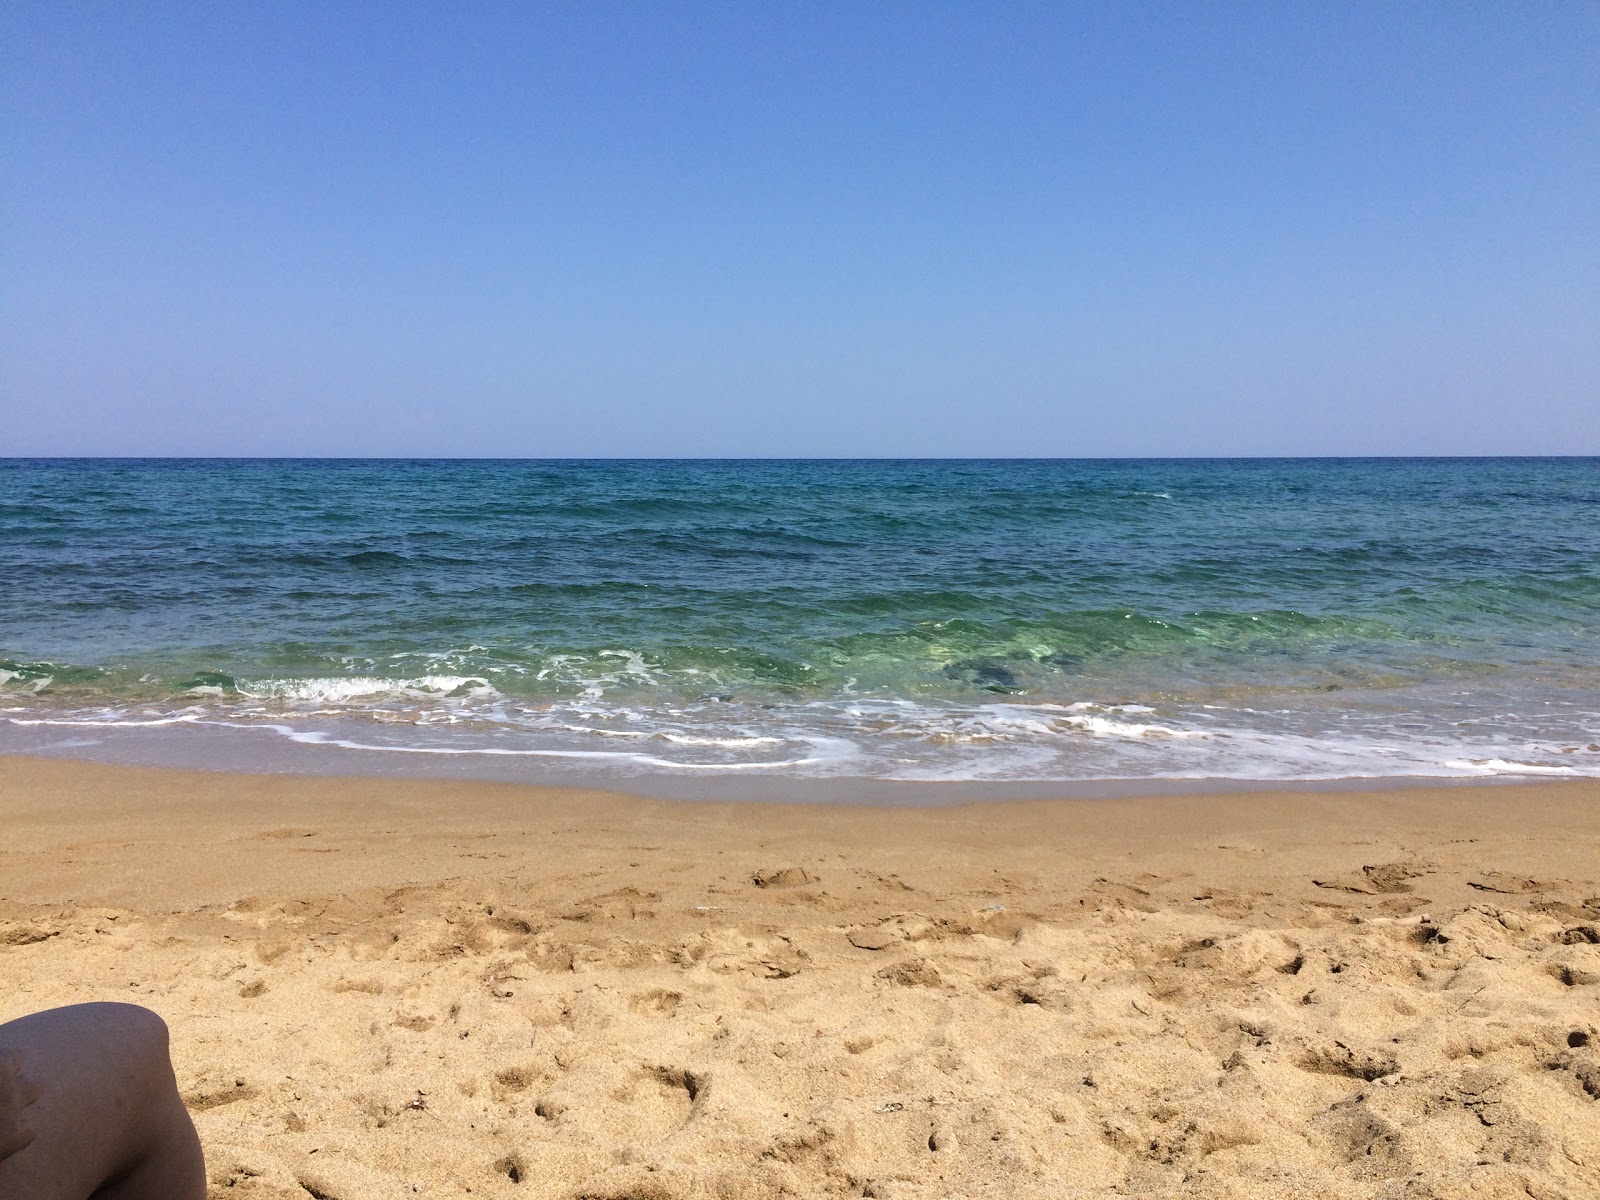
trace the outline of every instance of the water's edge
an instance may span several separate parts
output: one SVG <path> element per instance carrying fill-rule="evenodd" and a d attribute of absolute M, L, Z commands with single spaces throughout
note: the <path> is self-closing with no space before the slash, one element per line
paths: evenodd
<path fill-rule="evenodd" d="M 681 802 L 808 804 L 905 808 L 942 807 L 990 802 L 1069 801 L 1269 793 L 1382 792 L 1438 788 L 1467 789 L 1595 783 L 1594 777 L 1501 774 L 1477 777 L 1378 774 L 1321 778 L 1145 777 L 1133 778 L 1005 780 L 893 780 L 851 776 L 825 778 L 758 773 L 723 776 L 624 773 L 591 766 L 553 770 L 538 764 L 461 756 L 442 759 L 349 750 L 338 746 L 262 740 L 247 730 L 185 730 L 151 738 L 146 731 L 121 729 L 93 742 L 21 738 L 0 728 L 0 771 L 8 759 L 55 759 L 103 765 L 219 774 L 489 783 L 596 790 L 651 799 Z"/>

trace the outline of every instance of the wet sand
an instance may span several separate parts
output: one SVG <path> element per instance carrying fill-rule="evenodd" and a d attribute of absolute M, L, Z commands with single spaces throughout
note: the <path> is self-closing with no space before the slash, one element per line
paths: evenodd
<path fill-rule="evenodd" d="M 208 774 L 5 757 L 0 772 L 0 1020 L 52 1004 L 119 998 L 155 1008 L 172 1026 L 177 1074 L 206 1146 L 213 1196 L 365 1199 L 407 1196 L 622 1198 L 831 1196 L 1590 1197 L 1600 1186 L 1600 783 L 984 803 L 927 809 L 685 802 L 500 784 Z"/>

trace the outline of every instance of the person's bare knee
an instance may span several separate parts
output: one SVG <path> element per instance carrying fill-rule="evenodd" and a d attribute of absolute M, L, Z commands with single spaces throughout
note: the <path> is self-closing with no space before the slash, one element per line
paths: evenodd
<path fill-rule="evenodd" d="M 30 1076 L 41 1084 L 44 1092 L 29 1114 L 36 1136 L 31 1145 L 0 1165 L 0 1200 L 16 1197 L 78 1199 L 92 1195 L 111 1200 L 134 1200 L 145 1196 L 177 1199 L 204 1195 L 204 1172 L 197 1138 L 177 1090 L 169 1055 L 167 1027 L 158 1015 L 135 1005 L 103 1003 L 48 1010 L 0 1026 L 0 1047 L 9 1046 L 21 1053 Z"/>
<path fill-rule="evenodd" d="M 170 1035 L 164 1020 L 149 1010 L 131 1005 L 106 1005 L 124 1010 L 115 1017 L 116 1026 L 128 1037 L 134 1066 L 135 1099 L 143 1115 L 141 1155 L 132 1167 L 94 1193 L 93 1200 L 179 1200 L 204 1195 L 204 1170 L 199 1143 L 191 1120 L 179 1094 L 170 1057 Z"/>

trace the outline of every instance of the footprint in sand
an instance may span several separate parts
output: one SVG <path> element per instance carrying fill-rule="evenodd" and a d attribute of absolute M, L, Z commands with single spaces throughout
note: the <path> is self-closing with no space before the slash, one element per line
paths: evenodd
<path fill-rule="evenodd" d="M 183 1095 L 183 1100 L 190 1112 L 201 1112 L 254 1098 L 258 1094 L 256 1089 L 248 1085 L 244 1079 L 238 1078 L 227 1082 L 214 1082 L 202 1080 L 198 1086 Z"/>
<path fill-rule="evenodd" d="M 1424 865 L 1399 862 L 1363 866 L 1359 874 L 1315 879 L 1311 880 L 1316 887 L 1362 895 L 1407 893 L 1412 890 L 1408 880 L 1420 877 L 1429 869 Z"/>
<path fill-rule="evenodd" d="M 756 887 L 765 889 L 797 887 L 817 881 L 804 868 L 793 866 L 758 870 L 752 876 L 751 881 Z"/>
<path fill-rule="evenodd" d="M 869 951 L 881 951 L 897 944 L 903 940 L 898 931 L 879 927 L 854 930 L 847 933 L 847 940 L 856 948 Z"/>
<path fill-rule="evenodd" d="M 36 926 L 13 924 L 8 924 L 0 928 L 0 946 L 22 946 L 36 944 L 58 936 L 60 931 L 43 929 Z"/>
<path fill-rule="evenodd" d="M 498 1160 L 492 1164 L 491 1169 L 494 1173 L 506 1177 L 514 1184 L 520 1184 L 526 1175 L 526 1167 L 519 1155 L 508 1155 Z"/>
<path fill-rule="evenodd" d="M 1391 1057 L 1355 1049 L 1336 1040 L 1333 1045 L 1313 1048 L 1301 1056 L 1298 1064 L 1302 1069 L 1312 1073 L 1344 1077 L 1370 1082 L 1395 1074 L 1400 1070 L 1398 1063 Z"/>
<path fill-rule="evenodd" d="M 701 1075 L 683 1068 L 654 1066 L 642 1069 L 613 1093 L 612 1099 L 626 1108 L 626 1122 L 633 1138 L 642 1143 L 662 1141 L 687 1124 L 693 1115 L 696 1103 L 704 1094 L 705 1080 Z"/>
<path fill-rule="evenodd" d="M 629 1006 L 635 1012 L 669 1015 L 676 1010 L 683 998 L 681 993 L 660 988 L 653 988 L 630 997 Z"/>
<path fill-rule="evenodd" d="M 496 1100 L 506 1103 L 525 1091 L 542 1077 L 536 1067 L 526 1066 L 514 1066 L 497 1071 L 491 1082 L 491 1092 Z"/>

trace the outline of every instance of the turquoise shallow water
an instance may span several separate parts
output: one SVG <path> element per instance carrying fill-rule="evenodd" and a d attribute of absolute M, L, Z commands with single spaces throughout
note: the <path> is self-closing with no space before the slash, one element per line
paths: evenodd
<path fill-rule="evenodd" d="M 49 750 L 213 728 L 386 760 L 519 758 L 545 772 L 748 773 L 890 779 L 1254 779 L 1600 773 L 1600 459 L 1448 460 L 535 462 L 0 460 L 0 749 Z"/>

